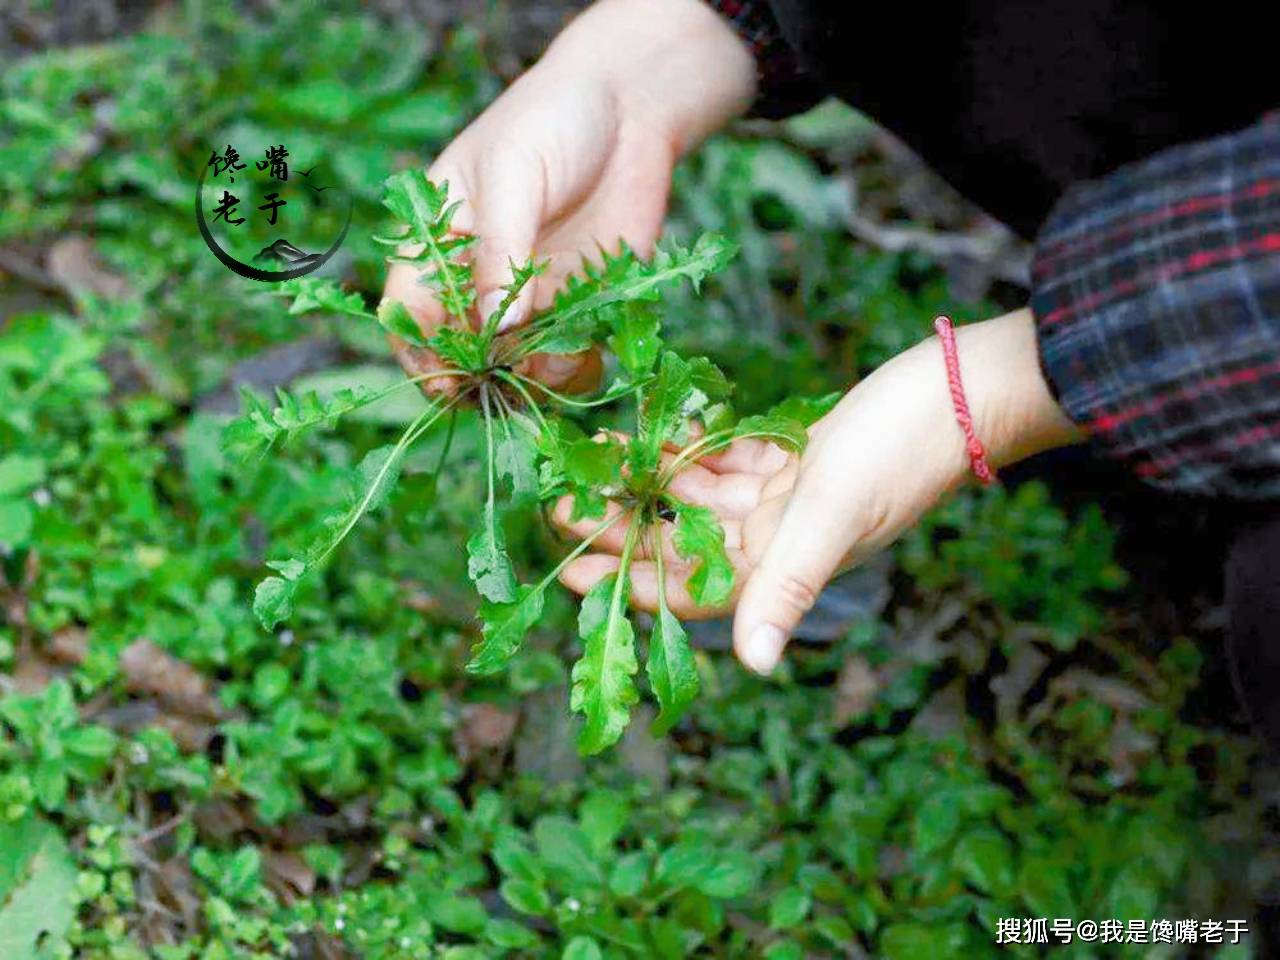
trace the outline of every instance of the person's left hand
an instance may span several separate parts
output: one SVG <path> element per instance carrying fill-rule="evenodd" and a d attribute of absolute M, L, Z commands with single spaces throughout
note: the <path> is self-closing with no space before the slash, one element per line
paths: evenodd
<path fill-rule="evenodd" d="M 968 477 L 969 463 L 962 433 L 955 421 L 940 344 L 932 337 L 885 364 L 846 395 L 834 409 L 811 427 L 808 445 L 799 459 L 764 441 L 746 440 L 688 467 L 671 482 L 675 496 L 715 511 L 724 529 L 726 546 L 736 571 L 734 595 L 727 609 L 698 608 L 684 586 L 690 566 L 674 552 L 669 524 L 662 537 L 668 606 L 684 619 L 714 617 L 735 609 L 734 648 L 744 665 L 765 675 L 775 668 L 790 635 L 834 573 L 886 547 L 946 493 Z M 956 330 L 963 377 L 977 432 L 995 466 L 1080 438 L 1080 433 L 1055 404 L 1039 370 L 1033 318 L 1025 310 Z M 562 582 L 580 594 L 617 568 L 627 524 L 619 522 L 562 572 Z M 642 553 L 631 563 L 632 603 L 640 609 L 657 609 L 657 564 Z M 570 522 L 570 502 L 558 503 L 554 517 L 566 530 L 583 537 L 598 527 L 599 518 Z"/>

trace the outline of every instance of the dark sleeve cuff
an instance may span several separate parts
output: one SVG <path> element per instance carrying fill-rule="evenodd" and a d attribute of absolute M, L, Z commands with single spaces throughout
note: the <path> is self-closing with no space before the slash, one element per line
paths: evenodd
<path fill-rule="evenodd" d="M 767 0 L 706 0 L 710 5 L 729 21 L 750 50 L 757 64 L 758 94 L 750 115 L 770 119 L 777 119 L 803 112 L 822 100 L 826 92 L 800 65 L 792 48 L 785 38 Z"/>
<path fill-rule="evenodd" d="M 1250 500 L 1280 500 L 1280 117 L 1273 115 L 1244 131 L 1169 149 L 1098 180 L 1074 185 L 1061 199 L 1038 237 L 1034 259 L 1032 308 L 1037 322 L 1042 364 L 1051 388 L 1067 414 L 1090 432 L 1100 453 L 1124 461 L 1139 477 L 1173 492 Z"/>

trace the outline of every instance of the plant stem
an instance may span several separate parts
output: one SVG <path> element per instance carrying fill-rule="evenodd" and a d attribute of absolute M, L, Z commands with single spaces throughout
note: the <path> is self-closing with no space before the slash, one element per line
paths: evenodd
<path fill-rule="evenodd" d="M 544 590 L 552 581 L 556 579 L 565 567 L 583 553 L 602 535 L 627 514 L 620 512 L 612 517 L 605 520 L 556 565 L 554 569 L 542 579 L 535 588 L 535 592 Z"/>
<path fill-rule="evenodd" d="M 499 371 L 499 376 L 515 385 L 515 380 L 539 390 L 563 405 L 580 408 L 592 408 L 612 402 L 625 394 L 609 395 L 607 391 L 604 395 L 589 401 L 578 400 L 555 391 L 535 380 L 518 373 Z M 634 385 L 638 389 L 644 381 Z"/>
<path fill-rule="evenodd" d="M 357 403 L 335 412 L 331 411 L 326 415 L 301 422 L 294 430 L 301 430 L 376 402 L 408 386 L 418 384 L 430 379 L 452 376 L 468 376 L 465 371 L 450 369 L 418 375 L 411 378 L 406 378 L 379 391 L 366 398 L 362 399 Z"/>
<path fill-rule="evenodd" d="M 517 390 L 528 405 L 538 422 L 541 430 L 544 434 L 549 433 L 549 425 L 540 408 L 524 385 L 520 382 L 520 378 L 500 369 L 496 375 Z"/>
<path fill-rule="evenodd" d="M 662 537 L 662 524 L 660 520 L 652 525 L 646 524 L 646 532 L 653 535 L 653 542 L 651 550 L 656 566 L 657 588 L 659 615 L 668 610 L 668 606 L 666 597 L 664 563 Z"/>
<path fill-rule="evenodd" d="M 690 461 L 699 457 L 712 454 L 742 439 L 788 440 L 785 435 L 776 431 L 760 430 L 737 433 L 730 429 L 709 434 L 681 450 L 663 473 L 660 479 L 659 487 L 664 488 L 679 471 Z"/>
<path fill-rule="evenodd" d="M 454 408 L 450 417 L 448 429 L 446 435 L 436 467 L 433 475 L 438 476 L 444 465 L 451 448 L 455 432 L 457 421 L 457 410 Z"/>
<path fill-rule="evenodd" d="M 497 554 L 496 533 L 494 527 L 496 520 L 494 515 L 495 505 L 495 456 L 492 419 L 489 401 L 489 385 L 485 384 L 480 387 L 480 396 L 486 431 L 487 457 L 487 478 L 488 488 L 486 510 L 486 518 L 488 527 L 489 547 L 492 553 Z"/>
<path fill-rule="evenodd" d="M 339 534 L 331 540 L 321 555 L 313 560 L 309 560 L 307 565 L 313 567 L 324 561 L 345 538 L 364 514 L 390 469 L 399 459 L 407 448 L 414 442 L 456 403 L 456 397 L 448 401 L 427 409 L 403 432 L 399 440 L 366 490 L 364 496 L 355 510 L 351 511 L 345 525 Z"/>
<path fill-rule="evenodd" d="M 631 561 L 640 533 L 644 526 L 639 520 L 639 516 L 633 515 L 633 521 L 627 532 L 624 542 L 610 604 L 609 623 L 621 614 L 621 608 Z"/>
<path fill-rule="evenodd" d="M 736 439 L 731 428 L 727 430 L 717 431 L 700 438 L 679 451 L 673 461 L 663 472 L 660 477 L 659 488 L 664 488 L 681 468 L 690 461 L 708 452 L 708 448 L 723 441 L 726 445 Z"/>

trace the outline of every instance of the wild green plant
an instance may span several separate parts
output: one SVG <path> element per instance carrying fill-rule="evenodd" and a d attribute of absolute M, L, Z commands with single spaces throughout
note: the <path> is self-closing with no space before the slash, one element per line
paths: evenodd
<path fill-rule="evenodd" d="M 703 235 L 692 246 L 662 245 L 645 261 L 626 248 L 590 263 L 526 326 L 500 333 L 497 322 L 546 265 L 532 261 L 514 265 L 503 301 L 475 328 L 470 321 L 476 306 L 474 277 L 462 254 L 479 239 L 451 229 L 459 205 L 448 201 L 448 188 L 411 169 L 388 178 L 384 202 L 402 228 L 379 241 L 396 248 L 391 259 L 417 266 L 450 320 L 427 337 L 402 303 L 388 300 L 371 312 L 360 296 L 312 278 L 290 284 L 294 313 L 320 308 L 374 322 L 411 345 L 433 351 L 444 365 L 381 390 L 346 389 L 329 398 L 279 392 L 274 410 L 247 393 L 247 413 L 226 430 L 226 448 L 242 457 L 262 456 L 300 434 L 405 389 L 447 380 L 394 443 L 372 449 L 360 462 L 348 504 L 326 520 L 304 554 L 268 562 L 274 572 L 257 587 L 253 609 L 267 630 L 290 617 L 299 583 L 328 559 L 365 514 L 385 503 L 410 449 L 441 426 L 447 431 L 436 470 L 444 468 L 458 411 L 465 403 L 478 408 L 484 422 L 486 493 L 479 522 L 466 543 L 470 577 L 481 596 L 482 635 L 468 667 L 475 674 L 493 674 L 504 668 L 542 612 L 545 593 L 563 569 L 624 516 L 631 517 L 618 571 L 598 584 L 584 600 L 579 623 L 584 652 L 573 673 L 572 707 L 587 719 L 578 744 L 584 752 L 595 753 L 619 739 L 638 695 L 631 677 L 638 671 L 634 631 L 627 614 L 630 564 L 641 545 L 661 563 L 664 521 L 671 521 L 674 549 L 691 562 L 690 593 L 699 605 L 722 605 L 732 592 L 733 571 L 713 512 L 674 497 L 669 484 L 683 468 L 743 437 L 764 438 L 797 450 L 806 439 L 803 423 L 779 413 L 736 420 L 728 400 L 733 386 L 705 356 L 687 359 L 663 348 L 659 312 L 663 290 L 686 279 L 695 288 L 733 257 L 734 245 L 714 234 Z M 601 517 L 598 528 L 534 584 L 520 584 L 503 532 L 498 501 L 501 492 L 515 502 L 544 503 L 571 495 L 576 516 Z M 648 676 L 661 710 L 655 730 L 667 731 L 697 693 L 697 674 L 687 636 L 662 597 L 649 645 Z M 562 395 L 521 372 L 521 363 L 536 353 L 577 353 L 606 343 L 618 359 L 619 375 L 607 389 L 589 400 Z M 625 398 L 634 399 L 636 428 L 626 442 L 608 434 L 590 436 L 566 413 L 578 414 Z M 608 500 L 623 508 L 605 519 Z"/>

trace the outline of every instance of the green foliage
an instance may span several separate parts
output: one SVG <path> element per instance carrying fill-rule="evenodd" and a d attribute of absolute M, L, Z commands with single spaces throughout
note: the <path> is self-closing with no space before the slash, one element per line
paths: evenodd
<path fill-rule="evenodd" d="M 1056 646 L 1067 650 L 1100 625 L 1100 614 L 1093 597 L 1122 587 L 1128 579 L 1112 558 L 1113 535 L 1096 506 L 1089 506 L 1073 524 L 1062 511 L 1050 505 L 1047 489 L 1040 483 L 1027 483 L 1010 492 L 1000 488 L 958 498 L 930 514 L 907 538 L 903 550 L 903 563 L 924 589 L 934 590 L 966 581 L 1013 619 L 1035 621 L 1048 629 Z"/>
<path fill-rule="evenodd" d="M 677 502 L 674 506 L 675 518 L 674 544 L 680 555 L 693 562 L 693 568 L 688 580 L 690 595 L 699 606 L 718 607 L 728 600 L 732 592 L 734 581 L 734 571 L 724 546 L 724 533 L 713 511 L 707 508 Z"/>
<path fill-rule="evenodd" d="M 534 263 L 515 267 L 502 305 L 475 330 L 468 319 L 476 300 L 472 270 L 458 258 L 477 238 L 453 230 L 458 203 L 448 201 L 448 184 L 434 184 L 420 171 L 407 170 L 388 178 L 384 203 L 402 222 L 400 231 L 383 241 L 400 249 L 397 259 L 415 264 L 454 321 L 423 341 L 404 308 L 381 307 L 377 318 L 387 331 L 432 349 L 447 366 L 437 374 L 456 378 L 451 395 L 434 400 L 404 431 L 396 443 L 373 449 L 360 461 L 346 506 L 328 517 L 304 553 L 268 563 L 279 575 L 265 578 L 255 590 L 253 612 L 269 631 L 292 616 L 300 583 L 324 563 L 365 514 L 384 504 L 413 445 L 465 399 L 478 400 L 484 424 L 487 490 L 479 521 L 466 540 L 467 572 L 482 598 L 483 638 L 471 663 L 473 673 L 494 674 L 513 656 L 543 607 L 546 586 L 568 561 L 564 560 L 536 587 L 520 586 L 497 498 L 500 477 L 517 503 L 572 494 L 577 502 L 597 505 L 616 497 L 635 517 L 618 576 L 607 597 L 586 596 L 579 625 L 584 654 L 573 671 L 572 709 L 585 715 L 579 746 L 584 753 L 596 753 L 619 740 L 639 695 L 631 678 L 638 670 L 633 628 L 627 617 L 627 573 L 637 536 L 651 537 L 661 528 L 660 506 L 676 510 L 675 548 L 694 563 L 689 590 L 700 605 L 720 606 L 732 593 L 733 571 L 724 547 L 724 534 L 711 511 L 681 503 L 666 490 L 678 469 L 742 436 L 761 436 L 798 450 L 807 438 L 802 425 L 777 413 L 743 419 L 736 427 L 703 416 L 709 404 L 727 398 L 732 385 L 711 361 L 662 350 L 657 307 L 664 287 L 686 280 L 695 290 L 733 255 L 733 245 L 713 236 L 702 236 L 690 247 L 662 244 L 647 263 L 625 249 L 585 268 L 529 326 L 499 335 L 496 321 L 542 268 Z M 313 391 L 299 399 L 281 390 L 274 411 L 249 394 L 245 415 L 225 429 L 224 450 L 233 455 L 260 453 L 386 397 L 391 387 L 378 391 L 346 389 L 325 400 Z M 559 397 L 513 369 L 530 352 L 581 351 L 606 334 L 635 383 L 586 402 Z M 668 609 L 660 620 L 650 672 L 663 714 L 656 729 L 670 729 L 698 688 L 687 637 Z M 635 394 L 637 427 L 625 453 L 627 469 L 621 477 L 614 442 L 585 441 L 538 403 L 535 392 L 580 411 Z M 298 285 L 293 310 L 328 309 L 368 318 L 359 303 L 321 283 Z M 688 422 L 701 417 L 705 435 L 688 445 Z M 661 466 L 662 450 L 686 445 L 670 467 Z"/>
<path fill-rule="evenodd" d="M 31 784 L 36 802 L 46 810 L 57 810 L 64 802 L 72 781 L 91 782 L 103 774 L 116 748 L 116 737 L 108 730 L 100 726 L 80 724 L 70 686 L 64 681 L 59 680 L 49 684 L 40 696 L 10 696 L 0 700 L 0 717 L 14 730 L 18 747 L 30 765 Z"/>
<path fill-rule="evenodd" d="M 626 613 L 630 589 L 627 576 L 623 573 L 602 579 L 584 597 L 579 618 L 579 633 L 583 642 L 583 656 L 574 667 L 572 676 L 574 683 L 570 708 L 584 714 L 585 722 L 579 738 L 579 747 L 585 753 L 596 753 L 617 741 L 627 724 L 631 708 L 639 698 L 631 678 L 639 670 L 634 648 L 634 632 Z M 624 551 L 622 568 L 624 572 L 636 539 L 630 536 L 629 549 Z"/>
<path fill-rule="evenodd" d="M 64 939 L 74 917 L 76 872 L 66 843 L 56 829 L 43 820 L 29 818 L 15 823 L 0 823 L 0 955 L 13 960 L 32 960 L 49 955 L 49 947 Z"/>
<path fill-rule="evenodd" d="M 795 956 L 994 957 L 994 916 L 1222 916 L 1258 837 L 1234 803 L 1248 771 L 1240 740 L 1193 718 L 1203 657 L 1190 639 L 1126 663 L 1106 529 L 1088 514 L 1071 517 L 1037 494 L 966 495 L 898 556 L 892 606 L 828 645 L 796 644 L 773 681 L 749 677 L 726 655 L 693 650 L 675 617 L 613 619 L 633 640 L 607 648 L 668 739 L 632 722 L 616 748 L 578 764 L 566 711 L 578 611 L 554 582 L 564 560 L 583 554 L 550 535 L 535 506 L 569 494 L 581 516 L 602 517 L 606 497 L 667 512 L 667 468 L 622 482 L 631 446 L 595 440 L 597 426 L 632 434 L 668 351 L 688 364 L 691 384 L 675 432 L 691 417 L 711 436 L 690 458 L 748 430 L 790 439 L 831 404 L 787 399 L 844 390 L 857 374 L 923 334 L 948 295 L 943 274 L 913 255 L 885 255 L 849 242 L 842 225 L 845 179 L 822 174 L 833 160 L 777 138 L 719 139 L 681 168 L 670 230 L 683 241 L 671 272 L 620 251 L 584 268 L 539 344 L 509 337 L 503 351 L 608 346 L 612 384 L 595 398 L 555 398 L 520 380 L 547 420 L 504 378 L 490 430 L 475 393 L 405 452 L 381 510 L 366 510 L 337 551 L 302 577 L 313 543 L 340 528 L 374 477 L 359 466 L 429 408 L 387 358 L 384 332 L 426 343 L 399 304 L 377 304 L 386 253 L 369 241 L 392 167 L 421 168 L 499 86 L 484 58 L 500 43 L 497 29 L 438 31 L 378 20 L 352 5 L 276 5 L 254 12 L 218 2 L 166 7 L 140 33 L 6 62 L 0 80 L 0 244 L 33 257 L 69 231 L 90 235 L 103 267 L 133 289 L 110 301 L 0 284 L 0 642 L 0 955 L 173 960 L 345 955 L 359 958 Z M 294 313 L 212 261 L 190 224 L 191 175 L 208 157 L 206 138 L 278 142 L 332 167 L 356 199 L 341 279 L 289 284 Z M 341 342 L 341 366 L 282 385 L 288 399 L 250 404 L 243 444 L 222 449 L 221 392 L 241 379 L 240 361 L 316 336 Z M 1024 638 L 1064 677 L 1041 701 L 937 722 L 957 679 L 980 696 L 1003 675 L 984 643 L 1025 652 Z M 491 435 L 495 516 L 522 582 L 512 603 L 477 602 L 464 550 L 489 500 Z M 283 586 L 267 613 L 288 619 L 267 634 L 246 604 L 266 554 Z M 875 681 L 865 703 L 849 705 L 843 678 L 860 662 Z M 166 690 L 120 655 L 143 637 Z M 475 365 L 482 334 L 459 322 L 458 355 Z M 1208 818 L 1241 833 L 1236 847 L 1206 840 Z M 652 546 L 676 536 L 678 521 L 646 525 Z M 734 419 L 778 402 L 779 422 Z M 734 245 L 742 256 L 688 284 Z M 701 561 L 714 588 L 715 536 Z M 598 697 L 600 718 L 617 717 L 619 701 Z M 1148 946 L 1116 945 L 1115 956 L 1144 956 Z"/>

